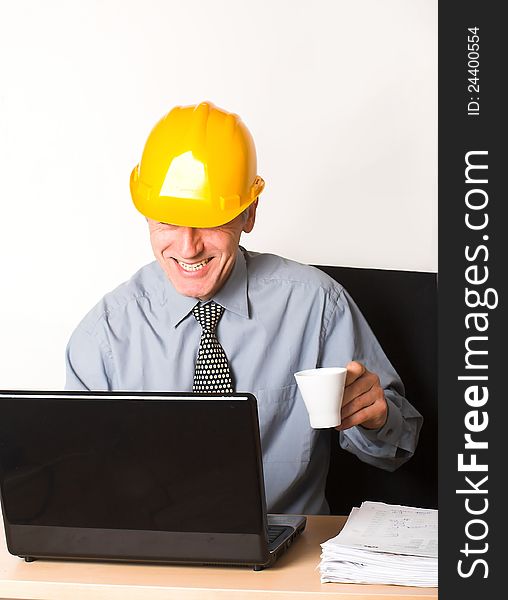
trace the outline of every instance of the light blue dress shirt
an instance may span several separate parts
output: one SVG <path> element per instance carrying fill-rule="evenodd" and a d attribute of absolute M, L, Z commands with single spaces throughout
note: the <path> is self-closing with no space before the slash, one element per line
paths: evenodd
<path fill-rule="evenodd" d="M 330 512 L 324 494 L 329 458 L 330 430 L 312 430 L 293 374 L 300 370 L 318 367 L 342 366 L 356 359 L 379 375 L 389 407 L 387 423 L 376 432 L 356 426 L 340 433 L 340 445 L 369 464 L 392 471 L 410 458 L 417 444 L 422 417 L 403 396 L 403 386 L 361 313 L 341 285 L 319 270 L 274 255 L 253 253 L 240 248 L 231 276 L 213 299 L 226 309 L 217 327 L 217 336 L 228 357 L 237 392 L 252 392 L 257 397 L 268 512 L 318 514 Z M 153 262 L 140 269 L 132 278 L 104 297 L 85 317 L 71 336 L 66 352 L 67 390 L 188 391 L 192 389 L 195 360 L 202 330 L 190 311 L 198 300 L 178 294 L 158 264 Z"/>

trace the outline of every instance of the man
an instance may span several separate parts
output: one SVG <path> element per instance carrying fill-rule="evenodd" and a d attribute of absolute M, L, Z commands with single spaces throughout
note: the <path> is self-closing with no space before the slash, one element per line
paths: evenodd
<path fill-rule="evenodd" d="M 173 108 L 154 128 L 147 140 L 140 163 L 131 174 L 131 193 L 136 207 L 147 218 L 151 242 L 156 261 L 142 268 L 131 279 L 109 294 L 85 317 L 72 336 L 67 349 L 67 389 L 228 392 L 251 391 L 258 401 L 268 511 L 313 514 L 329 512 L 324 493 L 329 457 L 329 430 L 313 430 L 292 374 L 307 368 L 347 365 L 348 371 L 342 411 L 341 446 L 366 462 L 392 471 L 412 456 L 423 418 L 404 398 L 402 384 L 359 311 L 344 289 L 319 270 L 272 255 L 249 252 L 239 245 L 241 234 L 252 231 L 263 180 L 258 176 L 255 149 L 251 135 L 239 117 L 205 102 L 197 106 Z"/>

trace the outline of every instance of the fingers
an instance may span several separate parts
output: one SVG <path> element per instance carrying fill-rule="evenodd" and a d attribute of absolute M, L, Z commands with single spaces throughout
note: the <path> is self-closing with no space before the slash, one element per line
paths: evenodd
<path fill-rule="evenodd" d="M 377 429 L 383 426 L 386 421 L 387 415 L 387 406 L 383 389 L 379 386 L 374 385 L 368 392 L 357 397 L 346 405 L 341 412 L 341 424 L 337 429 L 344 430 L 354 426 L 361 425 L 366 428 L 371 429 Z"/>
<path fill-rule="evenodd" d="M 344 407 L 363 394 L 369 392 L 372 388 L 377 386 L 381 389 L 379 378 L 376 374 L 369 371 L 360 363 L 356 362 L 350 362 L 347 366 L 348 371 L 347 373 L 342 406 Z"/>
<path fill-rule="evenodd" d="M 355 381 L 365 373 L 366 371 L 365 367 L 360 363 L 356 361 L 350 361 L 346 366 L 347 372 L 345 385 L 346 387 Z"/>
<path fill-rule="evenodd" d="M 376 374 L 369 371 L 360 363 L 352 360 L 347 366 L 347 374 L 341 413 L 341 425 L 336 428 L 342 430 L 358 425 L 371 429 L 377 429 L 383 426 L 386 421 L 388 410 L 383 388 L 381 386 L 379 378 Z"/>

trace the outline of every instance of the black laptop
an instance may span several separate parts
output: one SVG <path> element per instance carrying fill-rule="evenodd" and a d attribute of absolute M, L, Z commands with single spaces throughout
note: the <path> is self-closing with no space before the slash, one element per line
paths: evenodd
<path fill-rule="evenodd" d="M 233 565 L 248 565 L 257 570 L 270 566 L 304 528 L 307 520 L 301 515 L 267 515 L 256 400 L 251 394 L 236 394 L 228 397 L 175 393 L 73 392 L 0 392 L 0 489 L 8 551 L 29 561 L 37 558 L 78 559 Z"/>

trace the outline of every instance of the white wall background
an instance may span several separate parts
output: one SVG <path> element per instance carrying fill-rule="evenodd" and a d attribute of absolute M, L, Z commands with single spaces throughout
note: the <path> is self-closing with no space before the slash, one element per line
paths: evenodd
<path fill-rule="evenodd" d="M 268 184 L 261 198 L 256 230 L 242 241 L 250 249 L 274 252 L 308 263 L 437 271 L 437 0 L 195 0 L 191 3 L 174 0 L 0 0 L 0 388 L 61 388 L 64 382 L 63 353 L 69 335 L 79 320 L 103 295 L 152 258 L 143 219 L 131 205 L 128 183 L 131 169 L 138 161 L 149 130 L 171 106 L 209 100 L 241 115 L 257 141 L 259 171 Z"/>

